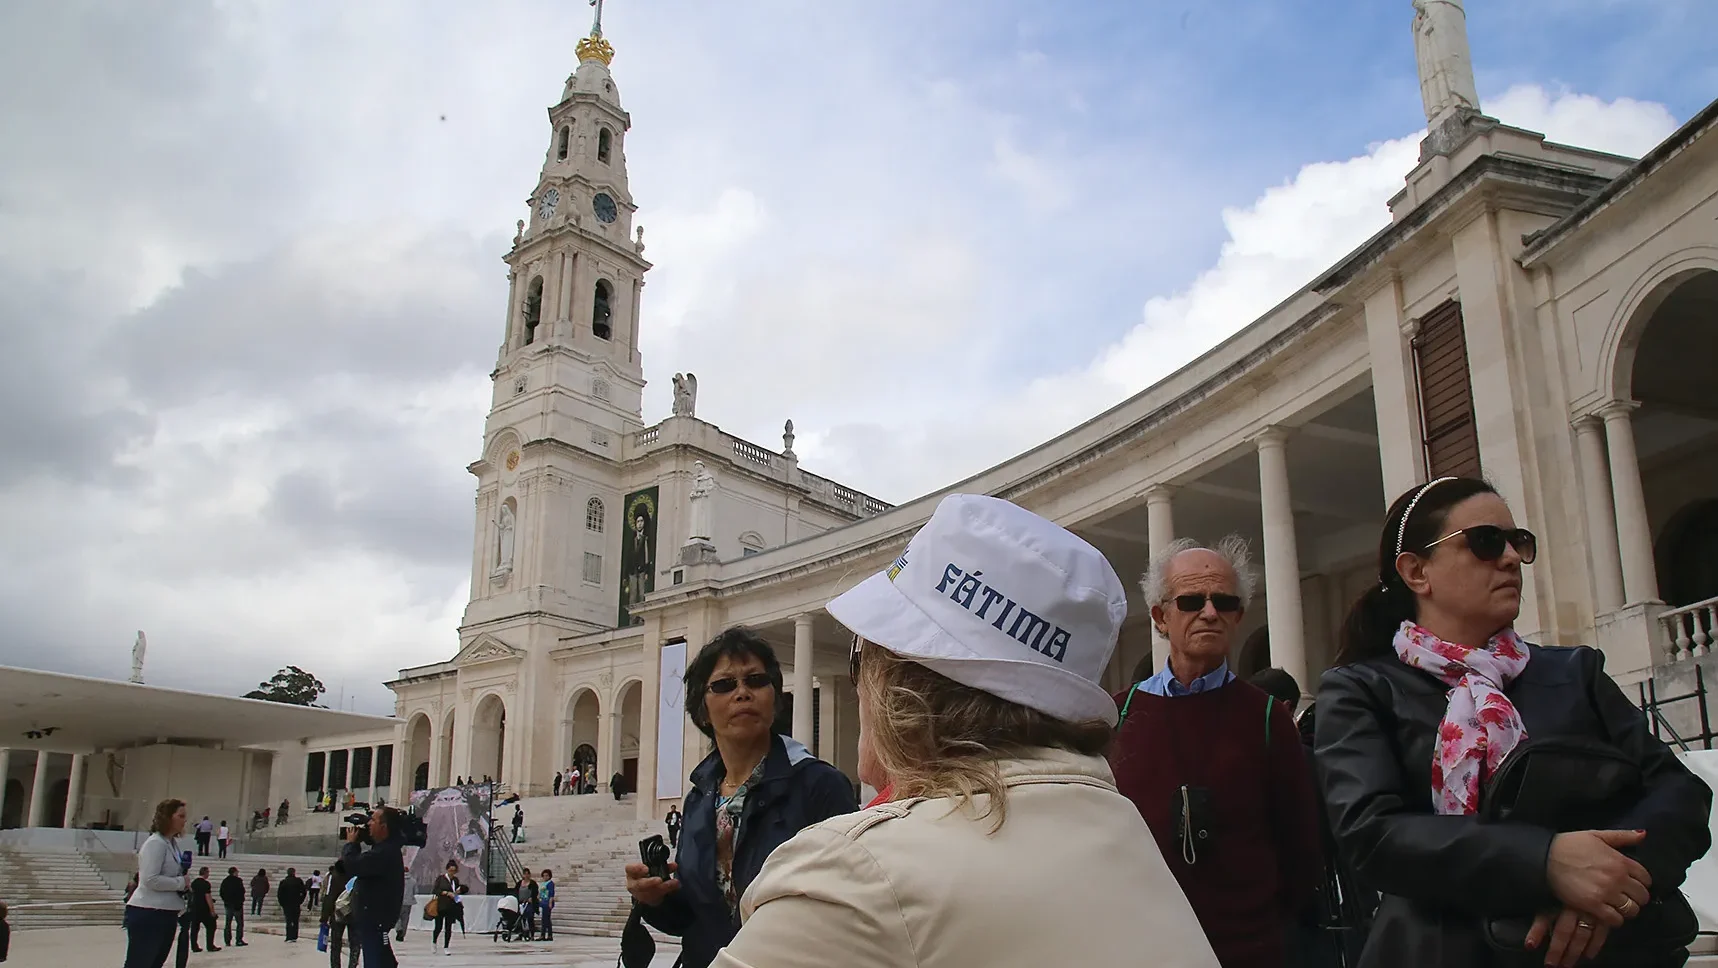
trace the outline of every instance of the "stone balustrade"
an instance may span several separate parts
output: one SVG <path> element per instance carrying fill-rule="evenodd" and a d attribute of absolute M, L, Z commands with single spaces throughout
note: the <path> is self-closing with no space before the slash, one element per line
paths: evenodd
<path fill-rule="evenodd" d="M 1718 631 L 1718 597 L 1689 605 L 1664 611 L 1657 617 L 1668 643 L 1667 650 L 1672 661 L 1683 661 L 1695 657 L 1707 655 Z"/>

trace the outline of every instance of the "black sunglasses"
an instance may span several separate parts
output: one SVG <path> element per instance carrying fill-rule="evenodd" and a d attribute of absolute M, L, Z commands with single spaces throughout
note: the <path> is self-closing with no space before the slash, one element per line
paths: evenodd
<path fill-rule="evenodd" d="M 1205 593 L 1176 595 L 1173 600 L 1177 608 L 1183 613 L 1196 613 L 1203 610 L 1208 600 L 1217 612 L 1226 614 L 1239 612 L 1242 607 L 1241 598 L 1237 595 L 1221 593 L 1206 594 Z"/>
<path fill-rule="evenodd" d="M 731 677 L 725 677 L 709 681 L 706 688 L 710 694 L 724 695 L 735 691 L 742 682 L 750 690 L 757 691 L 773 685 L 772 679 L 767 673 L 755 672 L 740 678 Z"/>
<path fill-rule="evenodd" d="M 1486 524 L 1457 530 L 1438 538 L 1425 546 L 1427 551 L 1438 544 L 1460 535 L 1465 535 L 1468 548 L 1477 559 L 1487 562 L 1497 561 L 1503 554 L 1506 545 L 1514 548 L 1524 564 L 1531 564 L 1536 558 L 1537 544 L 1535 534 L 1523 528 L 1507 530 L 1498 526 Z"/>

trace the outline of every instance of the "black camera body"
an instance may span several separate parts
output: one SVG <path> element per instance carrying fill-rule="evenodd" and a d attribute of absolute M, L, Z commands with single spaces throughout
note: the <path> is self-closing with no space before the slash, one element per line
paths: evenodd
<path fill-rule="evenodd" d="M 640 856 L 649 876 L 666 880 L 671 876 L 668 867 L 671 851 L 661 835 L 653 835 L 640 841 Z"/>
<path fill-rule="evenodd" d="M 427 842 L 427 830 L 424 824 L 417 816 L 403 811 L 394 814 L 394 818 L 399 828 L 396 832 L 401 838 L 404 846 L 423 848 Z M 357 842 L 361 844 L 374 845 L 368 826 L 370 814 L 362 812 L 353 812 L 343 817 L 343 825 L 358 828 Z"/>

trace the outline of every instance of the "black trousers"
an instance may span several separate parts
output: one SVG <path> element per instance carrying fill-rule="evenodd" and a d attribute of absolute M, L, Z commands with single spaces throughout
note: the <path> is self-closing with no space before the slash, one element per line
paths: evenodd
<path fill-rule="evenodd" d="M 432 931 L 432 947 L 438 937 L 440 938 L 445 949 L 450 944 L 453 927 L 456 919 L 453 911 L 454 905 L 447 905 L 445 910 L 438 904 L 438 912 L 434 920 L 434 925 Z"/>
<path fill-rule="evenodd" d="M 218 840 L 219 856 L 220 859 L 226 859 L 229 845 L 228 840 Z"/>
<path fill-rule="evenodd" d="M 283 907 L 283 912 L 285 924 L 285 940 L 289 942 L 297 941 L 299 932 L 300 908 L 294 905 L 293 907 Z"/>
<path fill-rule="evenodd" d="M 676 847 L 680 829 L 678 826 L 669 826 L 667 829 L 669 837 L 669 844 L 671 848 Z"/>
<path fill-rule="evenodd" d="M 218 922 L 216 916 L 211 912 L 204 912 L 200 914 L 187 915 L 191 918 L 190 935 L 191 951 L 198 951 L 202 950 L 198 945 L 198 932 L 200 928 L 206 935 L 206 948 L 215 949 L 215 938 Z"/>
<path fill-rule="evenodd" d="M 252 895 L 250 909 L 251 916 L 260 917 L 262 913 L 262 909 L 265 898 L 265 894 Z"/>
<path fill-rule="evenodd" d="M 341 968 L 341 954 L 343 946 L 347 953 L 346 968 L 357 968 L 361 952 L 355 932 L 350 925 L 339 922 L 330 922 L 329 945 L 330 968 Z"/>
<path fill-rule="evenodd" d="M 179 917 L 174 911 L 128 906 L 124 910 L 124 923 L 127 934 L 127 950 L 123 968 L 162 968 L 173 949 L 174 940 L 177 935 Z"/>
<path fill-rule="evenodd" d="M 225 921 L 223 931 L 223 944 L 230 945 L 234 943 L 234 930 L 236 925 L 238 943 L 244 943 L 244 908 L 242 904 L 236 905 L 225 905 Z"/>

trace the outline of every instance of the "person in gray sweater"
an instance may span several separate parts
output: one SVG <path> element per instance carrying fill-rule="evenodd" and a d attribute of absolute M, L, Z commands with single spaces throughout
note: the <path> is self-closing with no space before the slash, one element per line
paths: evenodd
<path fill-rule="evenodd" d="M 180 920 L 186 908 L 185 896 L 190 890 L 187 851 L 182 854 L 176 841 L 184 832 L 187 818 L 184 801 L 168 798 L 160 802 L 155 809 L 149 836 L 138 851 L 138 884 L 126 904 L 124 922 L 129 936 L 124 968 L 161 968 L 172 951 Z"/>

